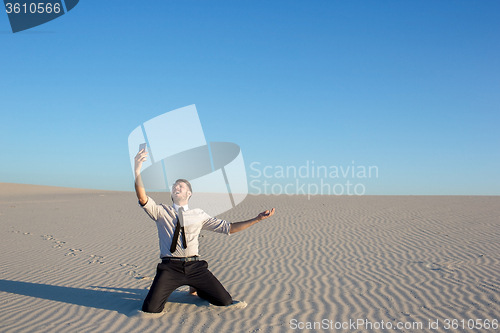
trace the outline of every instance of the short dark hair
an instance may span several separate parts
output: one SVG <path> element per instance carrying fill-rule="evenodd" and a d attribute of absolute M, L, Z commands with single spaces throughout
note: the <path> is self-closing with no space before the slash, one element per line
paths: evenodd
<path fill-rule="evenodd" d="M 181 182 L 185 183 L 188 187 L 190 192 L 193 193 L 191 185 L 189 181 L 185 179 L 177 179 L 175 183 L 173 184 L 180 182 Z"/>
<path fill-rule="evenodd" d="M 188 202 L 192 196 L 193 193 L 191 185 L 189 181 L 185 179 L 177 179 L 175 183 L 172 186 L 179 182 L 183 182 L 184 183 L 188 186 L 189 190 L 192 194 L 191 195 L 188 199 Z M 171 199 L 173 203 L 173 198 L 171 194 Z"/>

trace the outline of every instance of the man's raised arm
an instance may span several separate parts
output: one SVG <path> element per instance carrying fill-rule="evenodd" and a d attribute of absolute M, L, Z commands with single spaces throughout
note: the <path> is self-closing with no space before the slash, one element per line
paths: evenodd
<path fill-rule="evenodd" d="M 135 158 L 135 165 L 134 169 L 135 177 L 135 189 L 137 197 L 139 200 L 140 204 L 144 206 L 147 203 L 148 199 L 142 180 L 140 172 L 143 163 L 147 158 L 147 152 L 145 149 L 141 149 L 143 150 L 139 151 Z"/>
<path fill-rule="evenodd" d="M 240 231 L 244 230 L 245 229 L 256 223 L 273 215 L 275 211 L 275 208 L 270 209 L 272 210 L 267 210 L 261 213 L 256 217 L 252 219 L 245 221 L 233 223 L 230 224 L 230 234 Z"/>

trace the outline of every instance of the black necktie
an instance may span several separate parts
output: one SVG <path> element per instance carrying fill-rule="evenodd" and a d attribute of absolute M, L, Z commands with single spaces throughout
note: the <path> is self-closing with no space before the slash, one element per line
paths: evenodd
<path fill-rule="evenodd" d="M 178 210 L 178 216 L 177 223 L 172 242 L 170 250 L 171 253 L 174 253 L 176 250 L 176 248 L 179 236 L 179 233 L 182 233 L 182 241 L 184 248 L 187 248 L 187 242 L 185 237 L 185 233 L 183 224 L 183 216 L 182 214 L 184 210 L 181 206 Z"/>

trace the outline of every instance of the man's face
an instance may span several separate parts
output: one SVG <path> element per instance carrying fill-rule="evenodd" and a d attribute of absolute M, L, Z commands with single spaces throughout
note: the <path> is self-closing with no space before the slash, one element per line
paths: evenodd
<path fill-rule="evenodd" d="M 189 191 L 189 187 L 183 182 L 176 182 L 172 187 L 172 196 L 173 202 L 178 204 L 179 203 L 187 202 L 192 193 Z"/>

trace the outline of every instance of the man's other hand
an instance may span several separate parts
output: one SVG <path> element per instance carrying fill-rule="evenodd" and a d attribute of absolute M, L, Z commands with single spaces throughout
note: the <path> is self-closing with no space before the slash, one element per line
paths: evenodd
<path fill-rule="evenodd" d="M 272 210 L 267 210 L 263 212 L 260 213 L 257 217 L 258 220 L 260 221 L 269 217 L 273 215 L 275 211 L 275 208 L 270 209 Z"/>

